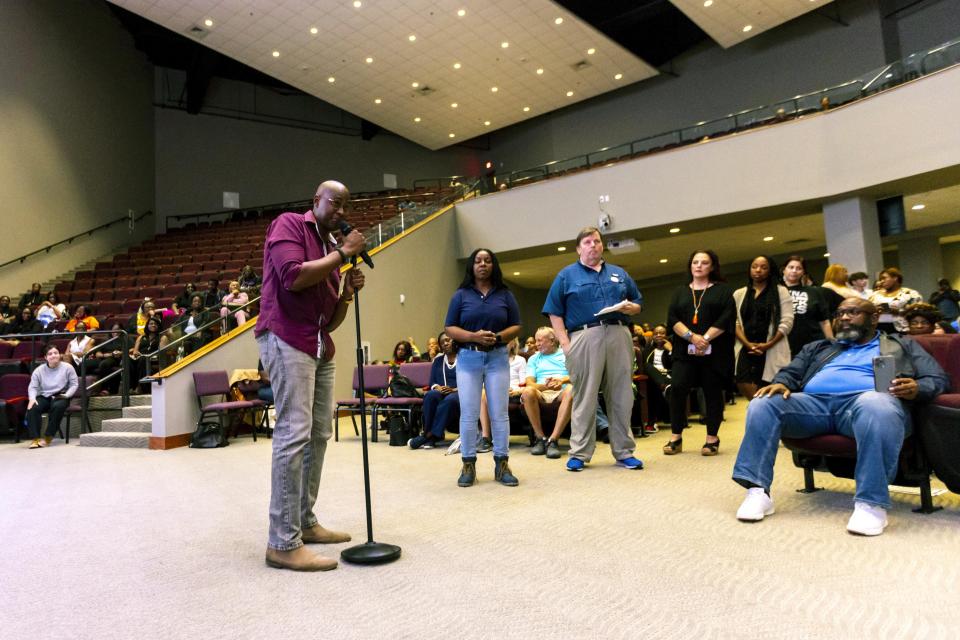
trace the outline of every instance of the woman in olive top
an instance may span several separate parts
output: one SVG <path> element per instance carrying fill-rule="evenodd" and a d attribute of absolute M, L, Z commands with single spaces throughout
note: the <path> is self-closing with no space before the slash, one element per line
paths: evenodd
<path fill-rule="evenodd" d="M 718 432 L 723 412 L 723 391 L 732 385 L 734 370 L 734 326 L 736 314 L 731 287 L 725 283 L 720 271 L 719 260 L 713 250 L 699 250 L 691 254 L 688 264 L 689 282 L 675 291 L 668 310 L 668 327 L 680 338 L 674 341 L 671 397 L 670 402 L 672 436 L 663 449 L 666 456 L 682 452 L 682 432 L 686 424 L 687 398 L 692 388 L 701 387 L 705 396 L 707 437 L 701 451 L 704 456 L 717 455 L 719 443 Z"/>

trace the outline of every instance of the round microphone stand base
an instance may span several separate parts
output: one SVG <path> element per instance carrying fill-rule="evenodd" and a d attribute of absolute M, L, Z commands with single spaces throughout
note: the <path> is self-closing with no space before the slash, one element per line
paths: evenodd
<path fill-rule="evenodd" d="M 369 541 L 346 549 L 341 552 L 341 558 L 345 561 L 354 564 L 382 564 L 394 561 L 400 557 L 401 553 L 401 547 L 392 544 Z"/>

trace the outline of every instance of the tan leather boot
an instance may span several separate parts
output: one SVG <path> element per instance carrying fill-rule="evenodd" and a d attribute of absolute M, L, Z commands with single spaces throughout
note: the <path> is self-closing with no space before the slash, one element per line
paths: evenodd
<path fill-rule="evenodd" d="M 337 568 L 338 564 L 337 560 L 317 555 L 302 546 L 285 552 L 267 547 L 265 561 L 267 565 L 274 568 L 287 569 L 295 571 L 325 571 Z"/>
<path fill-rule="evenodd" d="M 349 542 L 352 538 L 348 533 L 329 530 L 326 529 L 318 523 L 311 527 L 302 530 L 302 542 L 307 543 L 334 544 L 335 543 Z"/>

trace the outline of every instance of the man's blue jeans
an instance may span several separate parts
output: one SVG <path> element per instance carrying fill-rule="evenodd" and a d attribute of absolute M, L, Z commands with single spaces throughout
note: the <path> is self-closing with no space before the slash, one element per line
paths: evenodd
<path fill-rule="evenodd" d="M 793 438 L 803 438 L 827 434 L 839 434 L 854 438 L 857 442 L 856 483 L 855 500 L 885 508 L 890 506 L 888 484 L 896 475 L 899 454 L 904 439 L 911 429 L 910 415 L 901 401 L 889 394 L 870 391 L 848 395 L 818 395 L 794 393 L 786 400 L 781 394 L 752 400 L 748 406 L 745 433 L 733 472 L 733 480 L 740 482 L 745 481 L 769 491 L 773 480 L 773 469 L 781 436 Z"/>
<path fill-rule="evenodd" d="M 457 379 L 460 404 L 460 424 L 461 454 L 462 458 L 476 458 L 477 430 L 480 412 L 481 392 L 485 387 L 495 456 L 504 457 L 509 456 L 509 418 L 508 413 L 509 391 L 509 359 L 506 346 L 499 346 L 487 352 L 465 349 L 459 350 L 457 358 Z"/>
<path fill-rule="evenodd" d="M 270 548 L 286 551 L 302 546 L 301 530 L 317 524 L 318 520 L 314 512 L 327 443 L 332 434 L 335 366 L 333 361 L 325 361 L 295 349 L 270 331 L 257 338 L 262 362 L 269 374 L 275 398 L 276 421 L 274 426 L 268 542 Z"/>

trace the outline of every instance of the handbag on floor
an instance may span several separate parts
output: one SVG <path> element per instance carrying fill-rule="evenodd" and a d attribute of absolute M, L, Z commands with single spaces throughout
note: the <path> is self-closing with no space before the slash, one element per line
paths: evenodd
<path fill-rule="evenodd" d="M 404 416 L 398 413 L 394 413 L 387 418 L 387 427 L 389 435 L 389 446 L 405 446 L 410 439 L 414 436 L 413 430 Z"/>
<path fill-rule="evenodd" d="M 194 448 L 216 448 L 228 446 L 227 436 L 224 430 L 218 422 L 202 422 L 192 435 L 190 440 L 189 447 Z"/>

